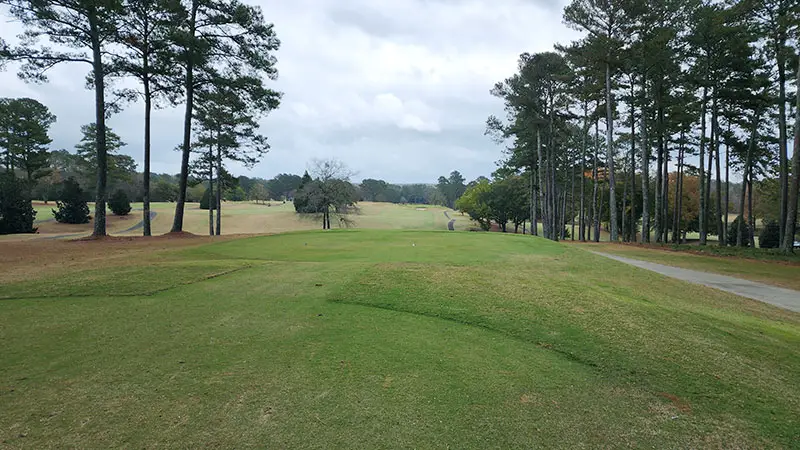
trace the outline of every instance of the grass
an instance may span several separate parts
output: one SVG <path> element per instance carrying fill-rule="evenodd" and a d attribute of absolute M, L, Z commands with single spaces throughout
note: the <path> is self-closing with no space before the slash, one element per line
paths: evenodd
<path fill-rule="evenodd" d="M 791 289 L 800 290 L 800 257 L 796 255 L 789 256 L 762 249 L 747 249 L 712 246 L 647 246 L 604 243 L 596 244 L 584 244 L 589 249 L 667 265 L 737 277 Z"/>
<path fill-rule="evenodd" d="M 365 202 L 358 204 L 358 212 L 349 216 L 356 228 L 422 230 L 447 230 L 449 219 L 443 214 L 447 212 L 455 221 L 455 230 L 466 230 L 475 225 L 469 218 L 448 208 L 431 205 L 402 205 Z M 253 234 L 282 233 L 301 230 L 313 230 L 321 228 L 321 222 L 314 217 L 297 215 L 291 202 L 273 202 L 258 204 L 251 202 L 224 202 L 223 207 L 222 234 Z M 0 236 L 0 241 L 52 238 L 67 239 L 88 235 L 92 232 L 93 222 L 80 225 L 59 224 L 54 221 L 51 209 L 55 207 L 55 202 L 46 205 L 35 202 L 34 207 L 37 211 L 36 226 L 40 229 L 38 234 Z M 107 226 L 109 234 L 125 236 L 139 236 L 142 232 L 141 228 L 130 230 L 142 220 L 142 203 L 131 203 L 133 209 L 128 216 L 119 217 L 107 214 Z M 184 231 L 200 235 L 208 233 L 208 211 L 199 209 L 199 203 L 187 203 L 184 218 Z M 171 230 L 174 214 L 175 203 L 151 203 L 151 211 L 157 213 L 151 223 L 153 235 L 165 234 Z M 94 214 L 94 203 L 89 203 L 90 214 Z"/>
<path fill-rule="evenodd" d="M 0 303 L 0 341 L 4 342 L 0 375 L 0 441 L 10 447 L 85 447 L 454 448 L 609 447 L 718 448 L 793 447 L 800 439 L 800 315 L 763 304 L 615 263 L 576 248 L 526 236 L 494 234 L 379 230 L 332 230 L 238 239 L 179 250 L 162 250 L 150 260 L 122 268 L 91 272 L 81 269 L 71 276 L 4 283 Z"/>

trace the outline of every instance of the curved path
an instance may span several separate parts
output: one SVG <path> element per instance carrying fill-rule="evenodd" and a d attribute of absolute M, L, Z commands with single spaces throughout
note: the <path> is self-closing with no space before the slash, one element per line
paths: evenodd
<path fill-rule="evenodd" d="M 448 230 L 451 231 L 455 231 L 454 228 L 455 219 L 453 219 L 449 216 L 448 211 L 445 211 L 443 212 L 447 219 L 449 219 L 448 226 Z"/>
<path fill-rule="evenodd" d="M 80 233 L 74 233 L 61 235 L 51 236 L 47 236 L 39 239 L 60 239 L 64 238 L 85 236 L 87 234 L 84 232 Z M 127 229 L 114 233 L 117 234 L 126 233 L 135 231 L 142 228 L 144 224 L 144 220 L 142 219 L 136 224 Z M 150 218 L 151 222 L 157 215 L 157 212 L 153 211 L 150 211 Z M 139 208 L 137 211 L 141 211 Z"/>
<path fill-rule="evenodd" d="M 141 221 L 129 228 L 125 230 L 118 232 L 121 233 L 126 233 L 134 231 L 143 228 L 144 222 L 144 220 L 141 220 Z M 150 213 L 150 218 L 151 222 L 157 215 L 157 212 L 151 210 Z"/>
<path fill-rule="evenodd" d="M 800 291 L 782 288 L 742 279 L 711 273 L 685 269 L 623 257 L 595 251 L 590 251 L 592 253 L 667 276 L 673 278 L 729 292 L 737 295 L 767 303 L 796 312 L 800 312 Z"/>

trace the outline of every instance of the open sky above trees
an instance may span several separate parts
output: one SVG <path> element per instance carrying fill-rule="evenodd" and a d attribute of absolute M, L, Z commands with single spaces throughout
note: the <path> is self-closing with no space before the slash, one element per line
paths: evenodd
<path fill-rule="evenodd" d="M 267 157 L 251 171 L 231 165 L 232 173 L 267 178 L 283 172 L 302 174 L 309 160 L 336 155 L 357 173 L 356 178 L 377 178 L 396 183 L 429 182 L 457 167 L 468 180 L 490 173 L 499 157 L 499 148 L 483 135 L 486 115 L 502 113 L 502 102 L 487 93 L 494 83 L 514 73 L 520 52 L 549 51 L 556 42 L 568 42 L 579 35 L 562 24 L 561 17 L 566 1 L 479 0 L 464 3 L 440 0 L 412 0 L 401 2 L 374 2 L 366 0 L 300 0 L 286 3 L 255 0 L 247 3 L 262 6 L 266 19 L 273 23 L 282 48 L 276 53 L 280 77 L 269 86 L 285 94 L 280 108 L 262 120 L 262 132 L 268 136 L 272 147 Z M 0 97 L 33 97 L 49 107 L 59 120 L 51 128 L 52 147 L 71 150 L 81 137 L 80 126 L 94 121 L 93 93 L 82 86 L 87 68 L 68 64 L 53 68 L 47 85 L 26 84 L 16 77 L 15 65 L 0 73 Z M 181 158 L 173 149 L 181 140 L 182 107 L 154 111 L 152 172 L 178 173 Z M 120 151 L 133 157 L 142 169 L 142 107 L 129 107 L 107 121 L 128 145 Z M 12 43 L 22 27 L 5 16 L 0 36 Z"/>

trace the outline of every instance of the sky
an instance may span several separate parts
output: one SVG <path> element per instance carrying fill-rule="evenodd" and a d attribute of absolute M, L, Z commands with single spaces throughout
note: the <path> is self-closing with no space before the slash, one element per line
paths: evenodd
<path fill-rule="evenodd" d="M 343 161 L 354 173 L 354 182 L 371 177 L 395 183 L 434 183 L 438 177 L 458 169 L 468 181 L 493 172 L 503 150 L 483 133 L 488 115 L 504 115 L 502 101 L 489 95 L 493 84 L 514 74 L 519 54 L 552 50 L 554 43 L 565 43 L 580 37 L 562 23 L 561 16 L 567 0 L 244 0 L 262 7 L 266 20 L 273 23 L 281 45 L 276 54 L 279 78 L 268 85 L 284 94 L 280 108 L 261 121 L 261 132 L 268 137 L 272 149 L 252 170 L 231 164 L 233 174 L 269 178 L 279 173 L 303 173 L 313 159 L 334 158 Z M 52 69 L 47 84 L 28 84 L 18 79 L 13 64 L 0 73 L 0 97 L 32 97 L 49 107 L 58 119 L 51 129 L 52 148 L 73 150 L 80 137 L 80 126 L 94 121 L 93 92 L 85 89 L 86 64 L 70 63 Z M 153 112 L 153 139 L 152 172 L 179 173 L 180 155 L 175 149 L 182 139 L 183 105 Z M 111 117 L 107 124 L 129 144 L 121 150 L 135 159 L 142 170 L 143 104 L 138 103 Z M 6 16 L 0 26 L 0 37 L 10 42 L 23 28 Z"/>

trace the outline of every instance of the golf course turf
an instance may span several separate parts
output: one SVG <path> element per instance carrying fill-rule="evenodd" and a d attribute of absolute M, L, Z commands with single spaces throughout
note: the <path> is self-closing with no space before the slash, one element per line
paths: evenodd
<path fill-rule="evenodd" d="M 800 439 L 800 314 L 616 263 L 578 248 L 528 236 L 440 231 L 332 230 L 254 237 L 140 254 L 123 264 L 76 267 L 72 272 L 40 280 L 34 276 L 0 285 L 0 444 L 11 447 L 91 447 L 444 448 L 709 447 L 714 448 L 793 447 Z"/>

